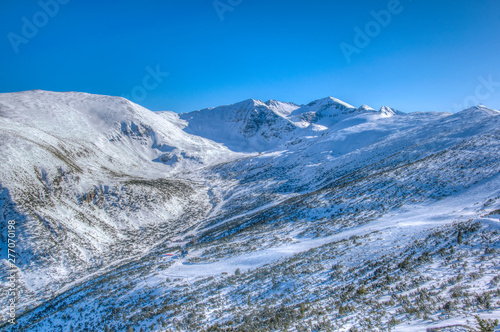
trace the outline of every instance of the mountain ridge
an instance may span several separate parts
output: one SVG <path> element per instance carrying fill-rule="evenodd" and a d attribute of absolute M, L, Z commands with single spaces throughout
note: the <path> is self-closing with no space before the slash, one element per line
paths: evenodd
<path fill-rule="evenodd" d="M 298 136 L 304 135 L 304 130 L 320 131 L 336 123 L 358 115 L 366 114 L 379 115 L 383 117 L 388 117 L 405 114 L 386 106 L 377 111 L 366 105 L 357 108 L 333 97 L 327 97 L 302 105 L 272 100 L 267 102 L 253 99 L 249 99 L 233 104 L 210 108 L 179 114 L 179 118 L 184 120 L 186 124 L 183 128 L 186 132 L 208 138 L 220 143 L 225 143 L 230 149 L 240 152 L 260 152 L 278 147 L 283 140 L 291 140 L 296 131 Z M 225 123 L 225 127 L 220 127 L 220 123 Z"/>

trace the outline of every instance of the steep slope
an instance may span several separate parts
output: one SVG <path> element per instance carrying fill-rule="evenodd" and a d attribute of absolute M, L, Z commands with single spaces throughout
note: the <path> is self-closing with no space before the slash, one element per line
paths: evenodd
<path fill-rule="evenodd" d="M 188 124 L 188 122 L 182 119 L 181 119 L 179 114 L 171 111 L 161 111 L 159 112 L 155 112 L 155 114 L 160 116 L 164 118 L 181 129 L 184 129 Z"/>
<path fill-rule="evenodd" d="M 21 93 L 1 95 L 1 110 L 3 131 L 12 133 L 12 136 L 28 137 L 36 140 L 40 137 L 42 145 L 45 139 L 53 146 L 57 140 L 75 144 L 82 142 L 106 152 L 106 156 L 96 156 L 99 160 L 86 157 L 78 159 L 79 162 L 93 164 L 97 161 L 101 165 L 107 165 L 106 157 L 116 158 L 117 165 L 127 171 L 154 160 L 175 159 L 171 164 L 170 170 L 181 167 L 192 167 L 198 164 L 207 164 L 220 160 L 220 156 L 229 155 L 229 151 L 218 144 L 205 139 L 187 134 L 162 117 L 122 98 L 75 93 L 56 93 L 41 91 L 30 91 Z M 127 150 L 129 157 L 120 159 L 116 156 Z M 18 127 L 22 124 L 24 130 Z M 164 173 L 165 167 L 160 167 Z"/>
<path fill-rule="evenodd" d="M 215 166 L 209 175 L 214 173 L 223 178 L 235 179 L 239 181 L 238 189 L 226 193 L 224 203 L 220 205 L 217 217 L 213 219 L 203 237 L 213 239 L 225 234 L 232 234 L 246 228 L 254 229 L 256 224 L 278 220 L 299 221 L 294 216 L 299 210 L 304 222 L 323 218 L 340 217 L 358 223 L 410 202 L 418 202 L 436 199 L 453 195 L 500 173 L 498 147 L 500 112 L 479 108 L 473 108 L 457 114 L 411 114 L 368 122 L 349 121 L 352 125 L 332 132 L 326 131 L 316 137 L 309 137 L 290 145 L 289 149 L 276 153 L 267 153 L 233 162 L 229 168 L 225 165 Z M 242 211 L 250 211 L 256 206 L 267 206 L 266 210 L 235 217 Z M 363 194 L 353 190 L 351 185 L 362 186 Z M 321 207 L 317 212 L 313 206 Z"/>
<path fill-rule="evenodd" d="M 289 104 L 272 101 L 265 103 L 255 100 L 250 99 L 236 104 L 224 106 L 187 113 L 179 115 L 184 120 L 189 124 L 184 129 L 186 132 L 208 138 L 220 143 L 224 143 L 229 148 L 234 151 L 255 152 L 259 152 L 271 149 L 286 140 L 296 128 L 285 116 L 291 112 L 296 106 Z"/>
<path fill-rule="evenodd" d="M 20 285 L 26 298 L 39 294 L 49 294 L 61 282 L 76 276 L 72 273 L 86 273 L 121 257 L 126 257 L 145 250 L 160 238 L 180 231 L 190 226 L 190 222 L 208 212 L 210 208 L 208 189 L 203 185 L 173 178 L 180 170 L 193 169 L 239 157 L 216 142 L 187 134 L 160 116 L 122 98 L 75 93 L 57 93 L 41 91 L 28 91 L 19 93 L 0 94 L 0 140 L 1 152 L 0 186 L 1 258 L 6 263 L 7 253 L 7 221 L 16 219 L 17 263 L 21 270 Z M 6 265 L 1 266 L 2 277 L 6 277 Z"/>

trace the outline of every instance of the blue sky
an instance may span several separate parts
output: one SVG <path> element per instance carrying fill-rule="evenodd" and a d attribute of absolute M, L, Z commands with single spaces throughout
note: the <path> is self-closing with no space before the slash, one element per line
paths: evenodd
<path fill-rule="evenodd" d="M 357 106 L 364 103 L 376 108 L 386 105 L 405 111 L 456 111 L 472 104 L 480 103 L 495 109 L 500 109 L 500 2 L 495 0 L 476 1 L 450 0 L 435 1 L 425 0 L 339 1 L 226 0 L 138 1 L 51 0 L 31 1 L 5 0 L 0 3 L 0 93 L 34 89 L 61 91 L 80 91 L 100 94 L 126 96 L 150 109 L 183 112 L 231 103 L 250 98 L 265 100 L 273 99 L 303 103 L 328 96 L 336 97 Z M 357 30 L 366 35 L 356 41 Z M 372 13 L 376 13 L 383 18 L 378 21 Z"/>

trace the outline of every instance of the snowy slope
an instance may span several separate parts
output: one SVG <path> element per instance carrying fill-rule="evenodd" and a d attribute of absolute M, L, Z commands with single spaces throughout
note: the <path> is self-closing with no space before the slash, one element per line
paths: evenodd
<path fill-rule="evenodd" d="M 458 113 L 403 113 L 385 106 L 378 111 L 366 105 L 357 108 L 330 96 L 303 106 L 275 101 L 248 101 L 179 115 L 171 112 L 153 113 L 120 98 L 71 93 L 32 92 L 0 95 L 2 162 L 9 166 L 1 174 L 0 220 L 17 219 L 24 245 L 20 248 L 23 291 L 16 327 L 5 326 L 7 331 L 111 330 L 196 331 L 224 329 L 286 331 L 348 331 L 352 326 L 362 331 L 414 331 L 455 324 L 475 325 L 473 314 L 492 319 L 500 314 L 500 275 L 498 253 L 500 249 L 500 112 L 477 106 Z"/>
<path fill-rule="evenodd" d="M 42 91 L 30 91 L 14 94 L 1 94 L 2 127 L 17 136 L 24 136 L 36 140 L 40 135 L 42 143 L 46 138 L 52 146 L 57 140 L 75 144 L 84 143 L 103 151 L 126 170 L 132 169 L 136 165 L 165 157 L 178 159 L 176 163 L 172 163 L 172 168 L 199 163 L 208 164 L 230 154 L 228 150 L 219 145 L 202 138 L 188 135 L 167 119 L 122 98 L 75 93 L 54 93 Z M 130 152 L 126 159 L 118 157 L 124 150 Z M 82 162 L 96 162 L 87 158 L 81 158 Z M 107 164 L 104 160 L 99 160 L 100 164 Z M 106 159 L 101 156 L 96 157 Z"/>
<path fill-rule="evenodd" d="M 268 150 L 286 140 L 296 128 L 286 117 L 296 106 L 291 104 L 280 103 L 275 101 L 270 101 L 266 103 L 256 100 L 250 99 L 236 104 L 224 106 L 187 113 L 180 115 L 181 119 L 185 120 L 188 124 L 184 130 L 189 133 L 212 139 L 217 142 L 223 143 L 233 151 L 251 152 Z"/>
<path fill-rule="evenodd" d="M 1 227 L 1 258 L 6 259 L 7 220 L 18 220 L 17 234 L 19 258 L 16 263 L 25 267 L 21 279 L 29 292 L 51 292 L 46 283 L 57 283 L 76 271 L 85 271 L 109 260 L 111 246 L 119 246 L 139 235 L 130 233 L 155 225 L 167 225 L 175 222 L 176 226 L 169 226 L 171 232 L 188 224 L 176 222 L 179 218 L 206 213 L 210 205 L 206 187 L 171 178 L 176 173 L 230 160 L 239 156 L 221 145 L 203 138 L 187 134 L 166 119 L 122 98 L 75 93 L 59 93 L 40 91 L 0 94 L 0 153 Z M 119 252 L 115 256 L 128 255 L 149 245 L 157 239 L 153 236 Z"/>

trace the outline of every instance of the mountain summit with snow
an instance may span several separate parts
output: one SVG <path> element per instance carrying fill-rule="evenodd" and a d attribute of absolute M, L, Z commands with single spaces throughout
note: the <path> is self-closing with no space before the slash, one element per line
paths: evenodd
<path fill-rule="evenodd" d="M 433 112 L 404 113 L 385 106 L 378 111 L 367 105 L 356 107 L 330 96 L 301 106 L 289 102 L 252 100 L 182 114 L 150 111 L 123 98 L 72 92 L 58 93 L 39 90 L 0 94 L 0 286 L 2 293 L 0 315 L 2 331 L 251 331 L 415 331 L 454 325 L 474 325 L 476 314 L 485 321 L 500 315 L 500 112 L 479 105 L 454 114 Z"/>
<path fill-rule="evenodd" d="M 246 152 L 261 152 L 276 148 L 296 137 L 307 135 L 327 128 L 339 122 L 355 117 L 362 118 L 368 115 L 386 117 L 404 114 L 385 106 L 378 112 L 366 105 L 356 108 L 336 98 L 329 97 L 314 101 L 306 105 L 300 105 L 272 100 L 266 102 L 250 99 L 235 104 L 206 109 L 188 113 L 180 114 L 180 119 L 185 120 L 187 125 L 183 129 L 188 133 L 205 137 L 217 142 L 224 144 L 233 151 Z"/>

